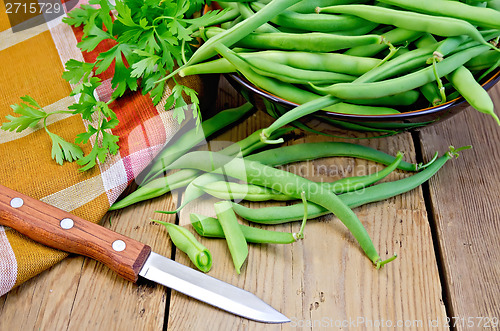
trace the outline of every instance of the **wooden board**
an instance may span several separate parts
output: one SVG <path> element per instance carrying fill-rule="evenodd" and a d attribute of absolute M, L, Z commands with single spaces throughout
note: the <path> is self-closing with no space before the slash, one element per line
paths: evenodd
<path fill-rule="evenodd" d="M 166 327 L 170 330 L 261 329 L 292 329 L 299 327 L 318 329 L 328 326 L 338 329 L 372 329 L 371 325 L 384 327 L 390 324 L 402 323 L 405 330 L 425 329 L 436 320 L 443 321 L 446 317 L 438 269 L 422 189 L 416 189 L 406 194 L 381 202 L 355 209 L 383 258 L 398 252 L 398 259 L 380 270 L 375 270 L 352 236 L 334 215 L 308 221 L 305 239 L 291 245 L 250 245 L 248 259 L 239 276 L 235 271 L 224 240 L 200 239 L 212 252 L 215 261 L 209 274 L 252 292 L 292 319 L 292 323 L 284 325 L 266 325 L 237 317 L 172 291 L 171 296 L 165 288 L 148 284 L 137 286 L 121 280 L 100 264 L 78 257 L 71 257 L 0 299 L 1 329 L 82 330 L 160 330 Z M 174 194 L 112 213 L 111 223 L 104 221 L 106 226 L 151 245 L 154 251 L 169 256 L 172 249 L 164 228 L 147 221 L 152 216 L 175 223 L 175 216 L 158 215 L 153 212 L 158 209 L 173 209 L 177 202 Z M 359 175 L 381 169 L 375 163 L 345 158 L 330 158 L 296 165 L 291 169 L 311 179 L 330 181 L 343 176 Z M 404 151 L 406 160 L 415 161 L 416 154 L 411 134 L 404 134 L 393 137 L 367 140 L 347 140 L 394 154 L 399 150 Z M 270 123 L 271 119 L 261 113 L 251 117 L 228 132 L 217 137 L 217 141 L 237 141 L 257 129 Z M 180 215 L 180 224 L 188 224 L 189 211 L 210 214 L 211 202 L 190 204 Z M 218 107 L 228 107 L 240 103 L 241 99 L 235 99 L 235 92 L 223 82 Z M 287 144 L 297 144 L 315 141 L 340 140 L 299 133 L 289 136 Z M 452 181 L 456 175 L 455 168 L 446 166 L 440 174 L 442 179 Z M 299 223 L 272 227 L 280 231 L 297 231 Z M 183 253 L 175 251 L 175 260 L 192 266 Z M 387 179 L 392 180 L 408 175 L 397 171 Z M 447 329 L 440 323 L 436 329 Z M 338 135 L 348 134 L 339 130 Z"/>
<path fill-rule="evenodd" d="M 305 240 L 289 245 L 250 245 L 248 260 L 239 276 L 236 272 L 224 240 L 200 238 L 201 242 L 211 250 L 214 260 L 211 275 L 252 292 L 289 317 L 293 322 L 283 325 L 265 325 L 240 318 L 193 300 L 173 291 L 168 317 L 168 329 L 176 330 L 191 329 L 210 330 L 221 329 L 291 329 L 298 327 L 319 329 L 326 326 L 347 329 L 371 329 L 370 325 L 405 323 L 408 330 L 424 328 L 435 320 L 445 320 L 446 313 L 441 296 L 441 288 L 430 229 L 421 190 L 417 189 L 409 193 L 381 202 L 359 208 L 356 211 L 384 258 L 396 251 L 401 257 L 381 270 L 375 270 L 346 228 L 334 216 L 327 216 L 307 222 Z M 374 163 L 344 158 L 331 158 L 296 165 L 289 168 L 310 179 L 332 181 L 340 176 L 361 175 L 378 169 Z M 357 140 L 353 142 L 367 145 L 394 154 L 399 150 L 406 151 L 406 160 L 415 161 L 415 153 L 411 136 L 404 134 L 385 139 Z M 206 200 L 200 203 L 188 205 L 180 214 L 180 224 L 189 226 L 189 213 L 194 212 L 213 216 L 213 200 Z M 255 118 L 251 118 L 217 139 L 237 141 L 257 129 Z M 287 143 L 294 144 L 317 141 L 338 140 L 311 135 L 297 134 Z M 298 231 L 299 223 L 272 227 L 279 231 Z M 191 264 L 184 254 L 176 253 L 175 259 L 182 263 Z M 405 176 L 401 171 L 392 175 L 388 180 L 393 180 Z M 260 127 L 265 127 L 266 121 L 260 117 Z M 447 329 L 440 325 L 437 329 Z M 339 131 L 339 135 L 348 133 Z"/>
<path fill-rule="evenodd" d="M 450 145 L 459 146 L 472 145 L 474 149 L 462 152 L 460 157 L 449 164 L 451 176 L 441 173 L 429 181 L 430 200 L 432 209 L 431 216 L 434 220 L 439 246 L 451 321 L 455 325 L 457 330 L 484 329 L 493 327 L 492 319 L 496 319 L 496 326 L 500 317 L 500 253 L 499 249 L 500 227 L 500 173 L 498 169 L 500 162 L 500 149 L 498 145 L 500 138 L 500 129 L 491 117 L 469 108 L 441 124 L 422 130 L 420 135 L 424 154 L 429 155 L 434 149 L 445 150 Z M 495 102 L 497 114 L 500 107 L 500 88 L 498 84 L 490 93 Z"/>

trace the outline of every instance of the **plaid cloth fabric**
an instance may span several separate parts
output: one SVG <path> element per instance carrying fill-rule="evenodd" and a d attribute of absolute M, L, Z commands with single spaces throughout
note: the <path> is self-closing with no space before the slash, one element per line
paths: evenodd
<path fill-rule="evenodd" d="M 172 118 L 171 111 L 163 111 L 163 102 L 154 107 L 149 97 L 138 92 L 128 94 L 111 105 L 121 123 L 112 132 L 120 137 L 118 154 L 110 157 L 103 163 L 86 172 L 79 172 L 77 163 L 65 163 L 61 166 L 51 159 L 51 141 L 41 126 L 18 133 L 0 130 L 0 183 L 15 190 L 38 199 L 93 222 L 99 222 L 110 206 L 119 196 L 130 182 L 143 170 L 179 128 L 176 120 Z M 61 22 L 62 17 L 28 29 L 17 32 L 11 28 L 4 1 L 0 0 L 0 118 L 13 113 L 10 105 L 21 101 L 20 96 L 30 95 L 48 112 L 67 108 L 76 100 L 69 96 L 72 88 L 61 76 L 64 69 L 64 63 L 70 59 L 93 61 L 98 53 L 112 46 L 101 43 L 93 53 L 83 53 L 75 46 L 83 34 L 81 29 L 74 29 Z M 0 296 L 63 259 L 67 254 L 38 244 L 9 228 L 0 226 Z M 49 118 L 49 130 L 71 142 L 78 133 L 84 132 L 87 125 L 79 115 L 54 115 Z M 100 75 L 104 82 L 98 91 L 99 100 L 106 101 L 110 99 L 112 70 L 108 70 Z M 197 76 L 182 83 L 201 92 L 202 83 Z M 82 146 L 86 154 L 90 151 L 90 146 Z"/>

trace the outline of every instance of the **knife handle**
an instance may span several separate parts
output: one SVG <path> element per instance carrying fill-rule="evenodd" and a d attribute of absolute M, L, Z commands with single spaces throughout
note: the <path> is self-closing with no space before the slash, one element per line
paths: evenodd
<path fill-rule="evenodd" d="M 0 224 L 10 227 L 40 243 L 60 250 L 86 256 L 101 262 L 127 280 L 136 282 L 140 271 L 151 251 L 150 247 L 139 242 L 98 225 L 90 222 L 50 205 L 17 192 L 4 186 L 0 185 Z"/>

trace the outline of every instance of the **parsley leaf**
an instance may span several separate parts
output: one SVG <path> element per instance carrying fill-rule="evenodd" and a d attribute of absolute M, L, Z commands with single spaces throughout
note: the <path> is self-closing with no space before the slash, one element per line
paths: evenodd
<path fill-rule="evenodd" d="M 47 117 L 47 113 L 41 109 L 39 105 L 32 97 L 28 96 L 20 97 L 25 103 L 11 105 L 11 107 L 15 113 L 22 116 L 16 117 L 11 115 L 7 115 L 6 118 L 9 122 L 3 123 L 1 129 L 8 131 L 13 131 L 20 132 L 24 130 L 29 127 L 32 128 L 36 126 L 39 122 Z"/>
<path fill-rule="evenodd" d="M 62 165 L 65 160 L 71 162 L 79 159 L 83 157 L 83 152 L 81 148 L 74 144 L 68 142 L 59 136 L 47 130 L 47 134 L 48 133 L 52 141 L 52 150 L 51 155 L 53 159 L 55 159 L 58 164 Z"/>

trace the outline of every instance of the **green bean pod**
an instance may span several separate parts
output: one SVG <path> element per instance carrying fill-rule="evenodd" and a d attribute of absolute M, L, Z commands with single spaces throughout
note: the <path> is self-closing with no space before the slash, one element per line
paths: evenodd
<path fill-rule="evenodd" d="M 245 48 L 275 50 L 288 50 L 318 52 L 331 52 L 354 47 L 381 43 L 384 39 L 379 35 L 370 34 L 359 36 L 346 36 L 334 34 L 316 32 L 304 33 L 287 33 L 282 32 L 278 33 L 251 33 L 234 44 L 236 46 Z M 226 30 L 218 28 L 212 27 L 205 29 L 204 33 L 210 40 L 215 38 Z"/>
<path fill-rule="evenodd" d="M 470 23 L 459 19 L 441 16 L 438 17 L 430 15 L 387 8 L 377 6 L 365 5 L 341 5 L 322 8 L 318 8 L 317 13 L 348 14 L 360 17 L 376 23 L 392 25 L 410 30 L 425 32 L 444 37 L 467 35 L 478 42 L 491 48 L 494 47 L 486 41 L 478 30 Z"/>
<path fill-rule="evenodd" d="M 294 200 L 295 198 L 276 191 L 269 188 L 255 185 L 241 184 L 234 182 L 218 181 L 214 181 L 202 185 L 198 185 L 197 187 L 212 196 L 220 199 L 236 201 L 240 200 L 255 201 L 267 201 L 271 200 L 282 201 L 287 201 Z"/>
<path fill-rule="evenodd" d="M 136 203 L 152 199 L 163 195 L 176 189 L 184 187 L 200 174 L 200 172 L 192 169 L 185 169 L 163 177 L 157 178 L 150 181 L 144 185 L 139 187 L 134 191 L 111 205 L 109 209 L 110 211 L 124 208 Z"/>
<path fill-rule="evenodd" d="M 387 199 L 409 191 L 419 186 L 430 178 L 441 169 L 444 164 L 452 158 L 458 156 L 457 152 L 465 148 L 454 149 L 450 147 L 450 151 L 440 157 L 426 168 L 418 173 L 402 179 L 391 182 L 386 182 L 374 185 L 361 190 L 347 193 L 338 196 L 345 204 L 351 208 L 355 208 L 369 203 L 386 200 Z M 301 220 L 304 215 L 304 205 L 300 203 L 292 205 L 280 207 L 250 208 L 245 207 L 233 202 L 233 209 L 237 214 L 243 218 L 256 223 L 267 224 L 278 224 Z M 313 203 L 307 202 L 308 218 L 315 218 L 331 213 L 325 208 Z"/>
<path fill-rule="evenodd" d="M 266 150 L 244 157 L 248 160 L 254 161 L 273 166 L 277 166 L 295 162 L 307 161 L 327 157 L 347 157 L 358 158 L 375 162 L 385 165 L 389 165 L 395 162 L 397 158 L 391 155 L 370 147 L 346 142 L 317 142 L 313 143 L 307 143 L 291 145 L 273 149 Z M 397 169 L 408 171 L 418 171 L 429 166 L 432 162 L 425 165 L 411 163 L 404 161 L 400 161 L 397 165 Z"/>
<path fill-rule="evenodd" d="M 136 203 L 158 197 L 171 191 L 177 189 L 187 186 L 200 175 L 200 171 L 194 171 L 191 169 L 184 169 L 177 172 L 153 180 L 139 187 L 134 191 L 122 199 L 114 203 L 109 210 L 114 210 L 121 209 Z M 240 153 L 244 156 L 249 154 L 256 150 L 265 147 L 265 143 L 261 142 L 259 135 L 262 130 L 259 130 L 237 143 L 229 146 L 220 152 L 235 156 L 235 153 Z M 275 132 L 276 138 L 293 130 L 293 128 L 285 128 Z M 163 212 L 166 213 L 176 213 L 174 212 Z M 163 167 L 162 171 L 167 171 Z"/>
<path fill-rule="evenodd" d="M 296 241 L 296 236 L 294 233 L 273 231 L 247 226 L 240 224 L 239 225 L 246 241 L 250 243 L 269 244 L 289 244 Z M 193 213 L 190 216 L 191 223 L 196 232 L 201 236 L 215 238 L 225 238 L 225 235 L 218 219 Z"/>
<path fill-rule="evenodd" d="M 396 157 L 394 161 L 388 166 L 382 170 L 372 174 L 361 176 L 356 176 L 343 178 L 336 181 L 332 183 L 333 188 L 332 191 L 337 194 L 340 194 L 353 191 L 360 190 L 381 180 L 386 177 L 396 169 L 402 160 L 404 153 L 398 152 Z"/>
<path fill-rule="evenodd" d="M 268 21 L 279 13 L 302 0 L 273 0 L 256 14 L 239 23 L 230 29 L 223 32 L 205 42 L 191 57 L 188 61 L 187 65 L 194 64 L 205 60 L 217 54 L 213 45 L 222 44 L 227 46 L 231 46 L 238 41 Z"/>
<path fill-rule="evenodd" d="M 383 34 L 384 38 L 393 45 L 396 45 L 402 43 L 409 43 L 417 38 L 423 34 L 419 31 L 405 29 L 401 28 L 395 28 Z M 385 44 L 373 44 L 371 45 L 361 46 L 357 46 L 349 49 L 344 52 L 344 54 L 349 55 L 358 56 L 362 56 L 366 57 L 375 55 L 387 48 Z"/>
<path fill-rule="evenodd" d="M 190 231 L 183 227 L 171 223 L 155 220 L 152 221 L 163 225 L 166 227 L 172 241 L 177 248 L 186 253 L 195 266 L 200 270 L 207 273 L 211 268 L 212 264 L 212 257 L 210 251 L 198 241 Z"/>
<path fill-rule="evenodd" d="M 380 2 L 417 12 L 438 16 L 452 17 L 466 21 L 474 25 L 485 28 L 500 29 L 500 12 L 493 9 L 473 6 L 457 1 L 449 1 L 421 0 L 417 1 L 405 0 L 380 0 Z"/>
<path fill-rule="evenodd" d="M 278 201 L 285 201 L 294 200 L 295 198 L 266 187 L 256 185 L 222 181 L 212 181 L 199 186 L 202 190 L 210 195 L 220 199 L 230 200 L 265 201 L 273 200 Z M 363 176 L 356 176 L 343 178 L 333 182 L 318 182 L 318 189 L 325 191 L 330 191 L 339 194 L 360 190 L 381 180 L 386 177 L 395 170 L 401 161 L 403 154 L 399 152 L 394 162 L 382 170 L 375 173 Z"/>
<path fill-rule="evenodd" d="M 340 83 L 325 87 L 315 87 L 320 91 L 341 99 L 348 99 L 367 98 L 377 98 L 402 92 L 414 89 L 433 81 L 436 79 L 432 65 L 414 72 L 410 73 L 404 76 L 377 82 L 365 83 Z M 474 57 L 480 54 L 489 48 L 481 45 L 464 50 L 445 58 L 436 64 L 440 77 L 444 76 L 452 72 Z"/>
<path fill-rule="evenodd" d="M 263 89 L 273 94 L 278 95 L 283 98 L 292 102 L 300 103 L 304 102 L 313 101 L 318 99 L 318 95 L 300 88 L 292 84 L 286 83 L 273 78 L 263 76 L 256 73 L 249 64 L 234 52 L 223 45 L 214 46 L 218 52 L 238 69 L 249 81 Z"/>
<path fill-rule="evenodd" d="M 440 93 L 437 86 L 434 82 L 431 82 L 424 85 L 419 88 L 422 93 L 432 106 L 435 106 L 440 104 L 443 103 Z"/>
<path fill-rule="evenodd" d="M 253 70 L 258 74 L 265 76 L 274 78 L 287 83 L 296 84 L 306 84 L 310 83 L 319 84 L 331 84 L 337 82 L 352 82 L 357 77 L 349 75 L 335 72 L 311 70 L 299 69 L 290 66 L 269 61 L 262 59 L 254 59 L 250 58 L 245 60 L 251 65 Z"/>
<path fill-rule="evenodd" d="M 192 168 L 205 171 L 210 171 L 212 167 L 223 166 L 223 170 L 226 175 L 235 178 L 246 181 L 249 183 L 267 187 L 299 199 L 304 194 L 304 198 L 312 202 L 319 204 L 328 209 L 340 219 L 356 239 L 367 256 L 374 264 L 378 268 L 386 263 L 386 261 L 382 261 L 373 243 L 366 230 L 354 212 L 341 201 L 335 193 L 318 189 L 318 184 L 295 174 L 270 167 L 254 161 L 244 160 L 236 160 L 221 154 L 202 152 L 192 152 L 178 159 L 168 167 L 172 169 L 181 168 Z M 222 220 L 219 216 L 218 218 L 222 225 Z"/>
<path fill-rule="evenodd" d="M 243 18 L 246 19 L 255 14 L 255 13 L 250 6 L 248 2 L 237 2 L 237 7 Z M 273 26 L 268 23 L 264 23 L 255 30 L 255 32 L 257 32 L 270 33 L 279 32 L 279 30 Z M 213 24 L 211 25 L 215 25 L 217 24 Z"/>
<path fill-rule="evenodd" d="M 193 176 L 187 184 L 186 190 L 185 190 L 182 204 L 177 209 L 170 211 L 157 211 L 155 212 L 166 214 L 174 214 L 178 212 L 191 202 L 202 196 L 205 192 L 200 187 L 212 182 L 217 181 L 221 179 L 221 175 L 213 173 L 205 173 L 198 176 Z M 261 130 L 258 130 L 253 133 L 241 141 L 231 145 L 220 152 L 234 157 L 241 156 L 245 156 L 253 152 L 254 150 L 262 148 L 265 144 L 260 141 L 259 137 Z M 276 133 L 279 135 L 287 133 L 293 129 L 289 128 Z M 178 173 L 189 169 L 183 169 L 176 173 Z"/>
<path fill-rule="evenodd" d="M 500 120 L 494 111 L 494 104 L 486 90 L 478 83 L 470 71 L 462 65 L 448 76 L 448 77 L 453 86 L 467 101 L 474 108 L 480 112 L 491 115 L 494 118 L 498 125 L 500 125 Z"/>
<path fill-rule="evenodd" d="M 485 52 L 470 60 L 466 63 L 463 65 L 465 66 L 470 70 L 481 70 L 488 69 L 497 63 L 500 59 L 500 54 L 495 51 L 491 50 L 486 52 Z"/>
<path fill-rule="evenodd" d="M 336 16 L 321 14 L 317 14 L 313 11 L 310 13 L 300 13 L 290 10 L 284 10 L 270 20 L 273 23 L 279 26 L 302 30 L 306 31 L 327 32 L 341 31 L 353 29 L 363 25 L 367 23 L 367 21 L 363 19 L 349 15 L 336 15 Z M 258 2 L 254 2 L 250 4 L 253 10 L 258 10 L 264 9 L 264 5 Z"/>
<path fill-rule="evenodd" d="M 316 53 L 297 51 L 285 51 L 273 50 L 275 51 L 239 52 L 237 54 L 245 59 L 266 60 L 300 69 L 322 71 L 328 71 L 346 74 L 356 76 L 362 75 L 380 64 L 381 60 L 374 58 L 347 55 L 340 53 Z M 236 71 L 235 67 L 226 59 L 222 58 L 211 61 L 201 63 L 186 67 L 179 72 L 179 76 L 184 76 L 196 74 L 217 73 L 227 73 Z"/>
<path fill-rule="evenodd" d="M 355 104 L 342 102 L 338 103 L 327 107 L 323 110 L 338 113 L 348 114 L 365 115 L 380 115 L 395 114 L 399 114 L 400 112 L 393 108 L 378 106 L 372 106 Z"/>
<path fill-rule="evenodd" d="M 348 101 L 351 103 L 364 105 L 381 106 L 408 106 L 413 104 L 417 101 L 421 94 L 416 90 L 410 90 L 400 93 L 380 98 L 374 99 L 356 99 Z"/>
<path fill-rule="evenodd" d="M 210 39 L 202 44 L 193 54 L 186 63 L 163 78 L 157 81 L 157 83 L 167 80 L 174 76 L 185 67 L 204 61 L 217 54 L 214 48 L 215 45 L 222 44 L 227 46 L 231 46 L 244 37 L 268 21 L 280 12 L 297 3 L 302 0 L 273 0 L 261 10 L 247 19 L 243 20 L 235 25 Z"/>
<path fill-rule="evenodd" d="M 214 204 L 214 208 L 218 219 L 222 228 L 230 252 L 233 260 L 233 263 L 238 274 L 240 274 L 240 270 L 248 255 L 248 248 L 246 240 L 242 230 L 238 222 L 230 202 L 226 201 L 221 201 Z"/>
<path fill-rule="evenodd" d="M 173 141 L 169 142 L 165 148 L 158 154 L 148 172 L 144 177 L 141 183 L 145 184 L 152 179 L 161 173 L 164 166 L 169 164 L 176 159 L 203 141 L 216 132 L 227 127 L 249 113 L 255 110 L 252 104 L 246 103 L 241 106 L 221 111 L 212 117 L 202 122 L 201 129 L 193 128 L 188 131 Z"/>

